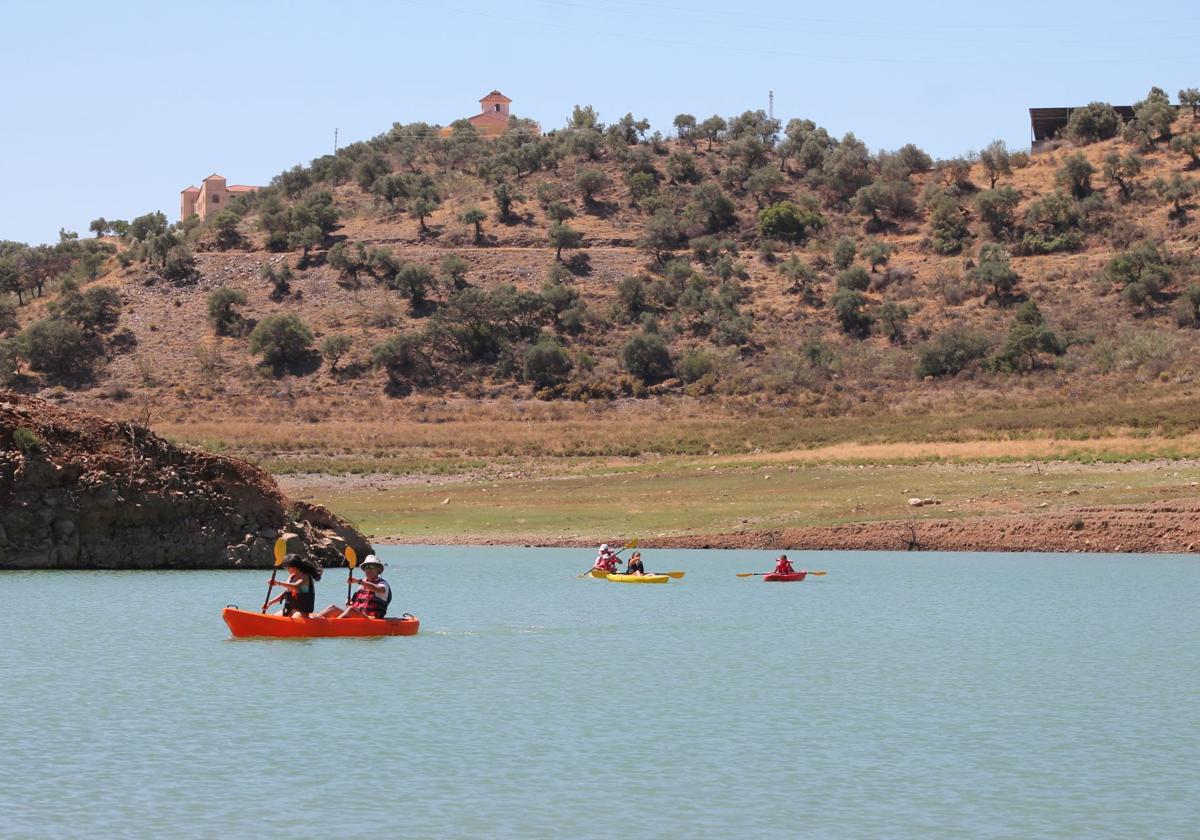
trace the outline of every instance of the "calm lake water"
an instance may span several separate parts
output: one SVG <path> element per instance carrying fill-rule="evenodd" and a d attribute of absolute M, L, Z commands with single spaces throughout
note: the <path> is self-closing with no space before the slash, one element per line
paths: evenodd
<path fill-rule="evenodd" d="M 829 576 L 786 585 L 736 579 L 734 572 L 769 569 L 764 552 L 645 551 L 647 569 L 685 569 L 686 579 L 663 586 L 628 586 L 574 577 L 591 562 L 585 551 L 408 547 L 383 551 L 397 596 L 392 608 L 423 619 L 417 638 L 290 641 L 231 640 L 218 614 L 226 603 L 260 606 L 267 576 L 260 572 L 0 573 L 0 837 L 378 836 L 435 838 L 788 837 L 869 838 L 1196 837 L 1200 820 L 1200 561 L 1179 557 L 824 553 L 792 556 Z M 341 573 L 332 569 L 317 590 L 322 604 L 345 596 Z"/>

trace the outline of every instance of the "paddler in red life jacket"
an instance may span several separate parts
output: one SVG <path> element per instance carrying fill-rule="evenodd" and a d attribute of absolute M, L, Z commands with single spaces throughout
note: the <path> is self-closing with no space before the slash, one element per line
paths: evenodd
<path fill-rule="evenodd" d="M 392 598 L 391 586 L 380 576 L 385 564 L 374 555 L 368 555 L 360 564 L 365 579 L 357 579 L 350 575 L 347 582 L 359 584 L 359 588 L 353 595 L 349 608 L 343 613 L 343 617 L 360 616 L 375 618 L 384 618 Z"/>
<path fill-rule="evenodd" d="M 781 554 L 777 561 L 774 574 L 785 575 L 795 574 L 796 572 L 790 561 L 787 558 L 786 554 Z"/>
<path fill-rule="evenodd" d="M 594 564 L 594 568 L 601 570 L 607 573 L 616 573 L 618 570 L 618 559 L 615 553 L 610 550 L 608 544 L 602 544 L 599 549 L 599 553 Z"/>
<path fill-rule="evenodd" d="M 284 561 L 284 566 L 290 573 L 289 580 L 275 583 L 283 589 L 280 595 L 268 601 L 268 606 L 283 602 L 282 616 L 299 615 L 306 618 L 315 610 L 315 581 L 320 579 L 321 571 L 314 563 L 295 554 L 288 554 Z"/>

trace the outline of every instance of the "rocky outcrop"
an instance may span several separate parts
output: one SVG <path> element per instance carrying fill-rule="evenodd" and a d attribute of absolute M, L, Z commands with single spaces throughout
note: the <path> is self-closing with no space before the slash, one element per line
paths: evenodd
<path fill-rule="evenodd" d="M 172 444 L 136 424 L 114 422 L 89 414 L 62 408 L 37 398 L 0 389 L 0 569 L 156 569 L 270 567 L 275 539 L 286 531 L 297 535 L 288 548 L 326 565 L 341 564 L 344 547 L 353 547 L 361 558 L 373 548 L 354 527 L 321 506 L 289 501 L 268 474 L 242 461 Z"/>

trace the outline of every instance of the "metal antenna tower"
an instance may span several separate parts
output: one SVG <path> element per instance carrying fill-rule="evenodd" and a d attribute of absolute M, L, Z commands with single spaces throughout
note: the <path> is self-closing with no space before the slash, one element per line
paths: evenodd
<path fill-rule="evenodd" d="M 335 127 L 334 138 L 334 153 L 336 156 L 338 149 L 338 128 Z"/>
<path fill-rule="evenodd" d="M 774 97 L 773 90 L 769 92 L 769 100 L 768 115 L 770 119 L 774 119 L 774 111 L 773 107 Z"/>

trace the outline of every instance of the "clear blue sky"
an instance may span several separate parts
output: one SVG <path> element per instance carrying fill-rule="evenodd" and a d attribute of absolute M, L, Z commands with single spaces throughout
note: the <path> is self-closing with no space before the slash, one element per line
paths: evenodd
<path fill-rule="evenodd" d="M 774 90 L 777 117 L 809 117 L 838 135 L 852 130 L 874 150 L 915 142 L 936 156 L 954 155 L 1002 137 L 1012 147 L 1028 146 L 1027 107 L 1078 104 L 1097 99 L 1127 105 L 1157 83 L 1174 96 L 1181 87 L 1200 86 L 1200 6 L 1193 2 L 1053 2 L 965 3 L 947 12 L 940 3 L 867 0 L 849 4 L 746 0 L 738 2 L 667 0 L 342 0 L 336 3 L 207 0 L 190 4 L 129 0 L 124 3 L 5 3 L 0 73 L 5 81 L 0 164 L 5 192 L 0 210 L 0 240 L 54 241 L 61 226 L 83 233 L 93 217 L 127 218 L 159 208 L 175 219 L 179 190 L 216 170 L 235 183 L 264 184 L 281 170 L 331 150 L 335 126 L 344 144 L 385 131 L 395 121 L 447 122 L 476 112 L 478 98 L 496 87 L 514 99 L 513 111 L 550 127 L 561 126 L 574 104 L 593 104 L 605 120 L 631 111 L 667 132 L 676 113 L 727 115 L 767 105 L 767 91 Z"/>

